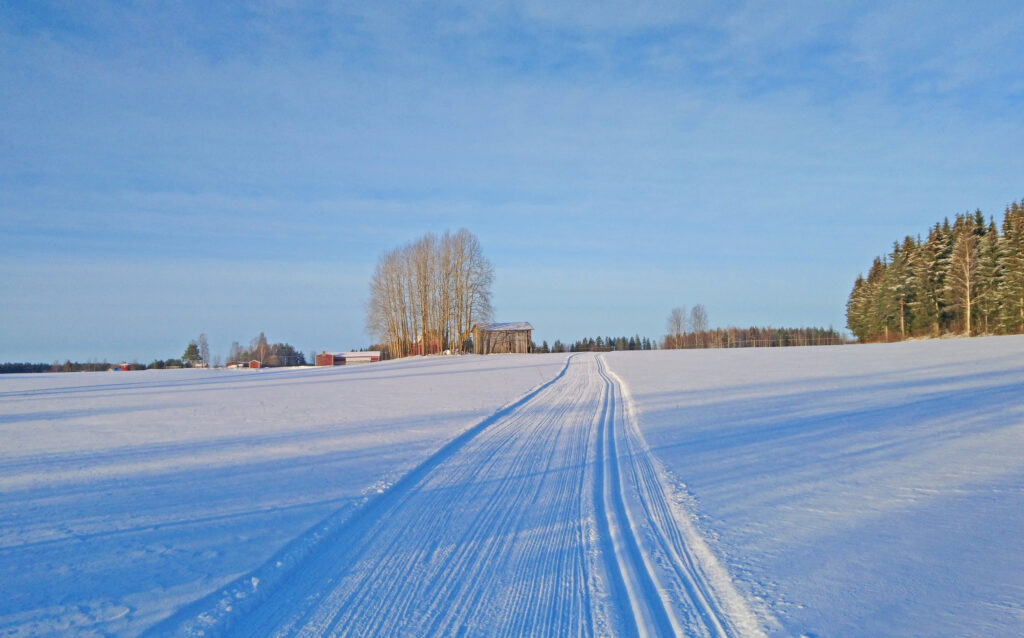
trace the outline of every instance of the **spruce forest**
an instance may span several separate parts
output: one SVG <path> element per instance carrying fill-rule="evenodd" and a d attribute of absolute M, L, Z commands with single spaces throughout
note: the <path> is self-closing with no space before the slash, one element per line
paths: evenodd
<path fill-rule="evenodd" d="M 992 217 L 986 220 L 980 210 L 956 216 L 952 224 L 946 219 L 929 230 L 926 238 L 906 236 L 902 242 L 895 242 L 889 255 L 876 257 L 866 277 L 858 275 L 847 303 L 847 326 L 860 341 L 889 341 L 947 334 L 983 335 L 1024 333 L 1024 199 L 1007 206 L 1000 228 Z"/>

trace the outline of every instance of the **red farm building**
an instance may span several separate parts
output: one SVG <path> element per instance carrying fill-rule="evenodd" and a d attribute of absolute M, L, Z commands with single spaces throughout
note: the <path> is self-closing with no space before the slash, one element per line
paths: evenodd
<path fill-rule="evenodd" d="M 380 361 L 381 357 L 380 351 L 345 352 L 339 353 L 329 353 L 323 351 L 315 356 L 315 366 L 322 366 L 347 365 L 374 362 Z"/>

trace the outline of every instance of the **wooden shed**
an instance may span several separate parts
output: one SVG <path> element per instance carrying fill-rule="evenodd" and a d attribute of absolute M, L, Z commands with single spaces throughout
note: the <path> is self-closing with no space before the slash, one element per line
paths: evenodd
<path fill-rule="evenodd" d="M 532 325 L 527 322 L 512 322 L 510 323 L 491 323 L 477 326 L 474 331 L 474 354 L 511 353 L 530 353 L 532 344 Z"/>

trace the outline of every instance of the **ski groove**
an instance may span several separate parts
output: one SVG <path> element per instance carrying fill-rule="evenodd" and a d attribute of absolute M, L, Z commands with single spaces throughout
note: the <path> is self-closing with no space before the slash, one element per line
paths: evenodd
<path fill-rule="evenodd" d="M 296 541 L 260 569 L 225 589 L 185 608 L 150 631 L 150 635 L 291 636 L 595 636 L 743 635 L 729 619 L 702 567 L 703 555 L 689 551 L 691 537 L 681 533 L 655 464 L 627 410 L 623 386 L 600 356 L 570 356 L 560 374 L 459 436 L 362 508 L 343 509 Z"/>

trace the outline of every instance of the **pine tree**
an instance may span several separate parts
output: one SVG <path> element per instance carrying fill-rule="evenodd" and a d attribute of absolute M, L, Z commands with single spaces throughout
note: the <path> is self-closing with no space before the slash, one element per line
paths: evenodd
<path fill-rule="evenodd" d="M 848 299 L 846 306 L 847 327 L 858 340 L 867 341 L 870 336 L 868 328 L 867 311 L 866 283 L 862 275 L 858 275 Z"/>
<path fill-rule="evenodd" d="M 1002 226 L 1003 236 L 1001 247 L 1001 278 L 999 292 L 1003 329 L 1009 333 L 1024 333 L 1024 199 L 1020 204 L 1014 203 L 1006 209 Z"/>
<path fill-rule="evenodd" d="M 902 245 L 895 242 L 890 258 L 888 267 L 885 274 L 884 287 L 885 303 L 888 310 L 894 317 L 893 328 L 899 330 L 901 340 L 907 336 L 910 285 L 912 261 L 914 254 L 914 242 L 908 235 Z"/>
<path fill-rule="evenodd" d="M 190 366 L 195 364 L 199 360 L 200 356 L 198 344 L 193 340 L 188 345 L 182 357 L 183 362 Z"/>
<path fill-rule="evenodd" d="M 976 309 L 983 333 L 988 334 L 995 332 L 998 326 L 998 317 L 1000 305 L 1001 260 L 1001 243 L 994 220 L 990 220 L 980 244 L 978 288 Z"/>
<path fill-rule="evenodd" d="M 919 241 L 911 271 L 912 275 L 910 285 L 912 290 L 911 294 L 912 326 L 912 330 L 927 330 L 934 336 L 939 336 L 943 305 L 942 299 L 944 278 L 942 270 L 944 243 L 940 226 L 936 224 L 929 232 L 928 239 L 924 242 Z"/>
<path fill-rule="evenodd" d="M 888 266 L 887 262 L 880 258 L 876 257 L 866 279 L 866 289 L 869 309 L 868 316 L 868 333 L 874 337 L 880 337 L 889 342 L 890 330 L 894 325 L 897 309 L 894 297 L 887 286 L 888 280 L 887 274 Z"/>

